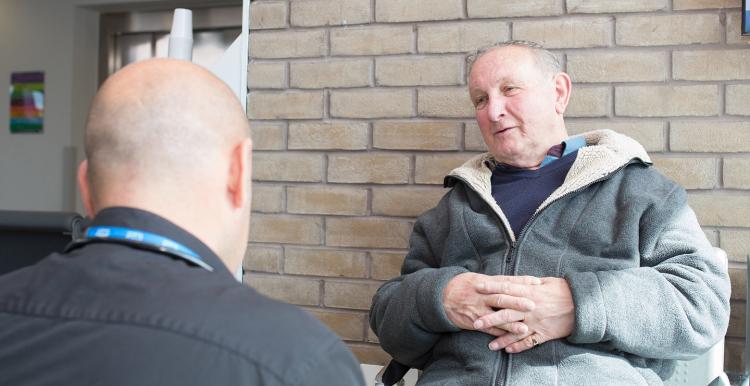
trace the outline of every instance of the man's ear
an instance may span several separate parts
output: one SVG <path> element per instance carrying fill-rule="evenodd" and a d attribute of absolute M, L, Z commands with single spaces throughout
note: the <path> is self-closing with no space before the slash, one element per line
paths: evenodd
<path fill-rule="evenodd" d="M 563 72 L 561 72 L 556 74 L 554 80 L 556 95 L 556 99 L 555 108 L 557 113 L 562 115 L 565 111 L 569 102 L 571 91 L 571 86 L 572 82 L 568 74 Z"/>
<path fill-rule="evenodd" d="M 237 144 L 232 151 L 230 163 L 229 176 L 227 190 L 230 202 L 234 208 L 240 209 L 249 207 L 249 201 L 251 198 L 251 188 L 250 184 L 252 177 L 252 157 L 252 143 L 250 138 L 246 138 Z"/>
<path fill-rule="evenodd" d="M 88 164 L 87 159 L 81 162 L 78 168 L 77 175 L 77 180 L 81 196 L 82 203 L 86 212 L 86 214 L 89 218 L 93 218 L 95 214 L 94 207 L 92 200 L 88 175 Z"/>

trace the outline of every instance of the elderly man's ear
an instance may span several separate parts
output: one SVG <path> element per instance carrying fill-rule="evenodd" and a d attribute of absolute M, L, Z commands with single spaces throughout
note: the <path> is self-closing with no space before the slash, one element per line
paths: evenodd
<path fill-rule="evenodd" d="M 556 101 L 555 108 L 557 113 L 562 115 L 565 111 L 568 104 L 571 91 L 571 80 L 568 74 L 561 72 L 556 74 L 554 79 L 556 94 Z"/>
<path fill-rule="evenodd" d="M 232 151 L 231 157 L 227 190 L 228 197 L 233 208 L 239 209 L 246 208 L 250 199 L 250 183 L 252 176 L 252 169 L 251 165 L 252 153 L 252 144 L 251 139 L 247 138 L 237 144 Z"/>

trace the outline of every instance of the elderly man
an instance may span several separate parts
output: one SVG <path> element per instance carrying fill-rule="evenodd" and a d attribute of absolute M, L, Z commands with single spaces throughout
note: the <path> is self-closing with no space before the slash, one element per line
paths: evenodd
<path fill-rule="evenodd" d="M 71 245 L 65 254 L 53 254 L 37 265 L 0 278 L 0 385 L 363 385 L 357 360 L 334 334 L 300 309 L 268 299 L 236 281 L 231 273 L 240 267 L 247 244 L 250 210 L 251 145 L 247 120 L 237 100 L 224 83 L 204 69 L 185 61 L 151 60 L 130 65 L 107 79 L 92 103 L 85 136 L 86 159 L 79 168 L 79 182 L 84 205 L 93 221 L 84 238 Z"/>
<path fill-rule="evenodd" d="M 674 360 L 695 357 L 723 338 L 728 324 L 730 287 L 724 262 L 717 257 L 687 204 L 685 191 L 653 169 L 647 153 L 635 140 L 605 129 L 569 138 L 562 118 L 572 89 L 569 76 L 561 71 L 554 55 L 533 43 L 515 41 L 480 50 L 469 67 L 469 91 L 478 123 L 489 152 L 471 159 L 446 177 L 446 185 L 452 188 L 435 207 L 418 218 L 400 276 L 384 284 L 374 296 L 370 320 L 383 348 L 399 363 L 424 370 L 419 385 L 658 385 L 673 372 Z"/>

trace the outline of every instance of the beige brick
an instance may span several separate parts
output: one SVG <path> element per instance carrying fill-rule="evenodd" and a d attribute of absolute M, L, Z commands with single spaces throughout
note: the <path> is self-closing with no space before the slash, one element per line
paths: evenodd
<path fill-rule="evenodd" d="M 348 87 L 362 87 L 370 85 L 370 74 L 371 60 L 367 59 L 353 59 L 349 60 L 327 60 L 311 62 L 290 62 L 290 81 L 291 87 L 298 88 L 325 88 Z"/>
<path fill-rule="evenodd" d="M 283 187 L 279 185 L 264 185 L 255 183 L 252 187 L 252 211 L 256 212 L 273 213 L 281 212 L 283 208 Z"/>
<path fill-rule="evenodd" d="M 750 158 L 724 158 L 723 165 L 723 180 L 725 188 L 750 189 Z"/>
<path fill-rule="evenodd" d="M 326 280 L 324 284 L 324 305 L 328 307 L 354 309 L 369 310 L 372 298 L 381 284 L 376 283 L 356 282 L 341 282 Z"/>
<path fill-rule="evenodd" d="M 347 251 L 324 249 L 314 249 L 286 248 L 284 269 L 286 273 L 302 275 L 323 276 L 334 276 L 356 278 L 364 278 L 366 275 L 366 254 L 362 252 Z"/>
<path fill-rule="evenodd" d="M 673 52 L 673 78 L 681 80 L 723 80 L 750 79 L 750 51 L 746 49 L 740 50 L 677 51 Z"/>
<path fill-rule="evenodd" d="M 466 153 L 460 153 L 458 154 L 439 154 L 417 155 L 415 167 L 415 182 L 421 184 L 437 184 L 442 185 L 445 177 L 450 171 L 468 161 L 474 155 Z"/>
<path fill-rule="evenodd" d="M 728 269 L 732 289 L 731 294 L 731 299 L 741 300 L 745 301 L 747 298 L 747 267 L 741 268 L 730 268 Z"/>
<path fill-rule="evenodd" d="M 355 150 L 366 149 L 368 144 L 368 124 L 364 122 L 330 121 L 332 122 L 300 122 L 290 123 L 289 128 L 289 149 L 332 149 Z"/>
<path fill-rule="evenodd" d="M 367 190 L 362 188 L 356 188 L 329 186 L 308 186 L 290 187 L 287 188 L 287 209 L 289 213 L 310 214 L 345 215 L 365 215 L 367 211 Z"/>
<path fill-rule="evenodd" d="M 254 242 L 279 243 L 300 244 L 319 245 L 322 240 L 322 219 L 318 217 L 278 215 L 268 215 L 254 214 L 251 218 L 250 240 Z"/>
<path fill-rule="evenodd" d="M 712 189 L 719 186 L 718 170 L 719 160 L 715 158 L 698 158 L 676 157 L 668 157 L 654 156 L 652 159 L 656 168 L 670 178 L 686 189 Z"/>
<path fill-rule="evenodd" d="M 284 149 L 285 145 L 285 140 L 284 140 L 286 124 L 283 122 L 273 122 L 251 121 L 250 124 L 253 147 L 254 150 L 277 150 Z"/>
<path fill-rule="evenodd" d="M 400 275 L 400 270 L 405 257 L 405 253 L 395 253 L 375 252 L 371 252 L 372 265 L 371 266 L 373 279 L 384 280 L 389 280 Z"/>
<path fill-rule="evenodd" d="M 326 244 L 330 246 L 371 248 L 406 248 L 408 244 L 408 239 L 411 232 L 412 226 L 409 221 L 377 218 L 331 218 L 326 219 Z"/>
<path fill-rule="evenodd" d="M 672 151 L 713 152 L 721 152 L 725 153 L 734 152 L 746 152 L 750 151 L 750 122 L 746 121 L 729 122 L 715 121 L 671 121 L 670 138 L 670 146 Z"/>
<path fill-rule="evenodd" d="M 689 194 L 689 203 L 696 213 L 701 225 L 708 226 L 745 227 L 750 227 L 750 195 L 743 195 L 721 192 L 714 192 L 710 193 L 693 193 Z"/>
<path fill-rule="evenodd" d="M 725 372 L 743 373 L 745 370 L 746 353 L 745 348 L 745 340 L 737 338 L 727 338 L 725 341 L 724 356 L 725 360 L 724 368 Z"/>
<path fill-rule="evenodd" d="M 285 58 L 308 57 L 319 57 L 325 55 L 327 51 L 326 35 L 324 30 L 302 30 L 300 31 L 290 31 L 256 32 L 250 35 L 250 54 L 252 58 Z"/>
<path fill-rule="evenodd" d="M 252 119 L 319 119 L 323 117 L 323 91 L 280 91 L 278 92 L 251 92 L 248 96 L 248 116 Z"/>
<path fill-rule="evenodd" d="M 287 86 L 286 77 L 286 64 L 283 62 L 257 62 L 253 61 L 248 64 L 248 87 L 251 89 L 275 89 L 284 88 Z"/>
<path fill-rule="evenodd" d="M 650 85 L 646 86 L 615 86 L 615 114 L 621 116 L 649 117 L 672 116 L 704 116 L 717 115 L 719 111 L 719 102 L 718 87 L 714 85 Z"/>
<path fill-rule="evenodd" d="M 436 121 L 379 121 L 374 123 L 373 132 L 373 147 L 383 149 L 403 149 L 426 150 L 457 150 L 459 144 L 460 124 L 456 122 Z"/>
<path fill-rule="evenodd" d="M 668 0 L 631 0 L 627 1 L 617 0 L 567 0 L 566 4 L 568 13 L 606 13 L 629 12 L 642 12 L 664 10 L 668 8 Z"/>
<path fill-rule="evenodd" d="M 673 0 L 673 10 L 709 9 L 714 8 L 736 8 L 740 7 L 740 0 Z"/>
<path fill-rule="evenodd" d="M 465 123 L 465 131 L 464 136 L 465 150 L 470 151 L 480 151 L 485 152 L 487 151 L 487 147 L 482 136 L 481 131 L 478 125 L 475 121 Z"/>
<path fill-rule="evenodd" d="M 675 14 L 671 15 L 624 16 L 617 18 L 616 27 L 616 41 L 617 45 L 634 46 L 649 46 L 703 43 L 719 43 L 721 36 L 721 26 L 718 14 Z"/>
<path fill-rule="evenodd" d="M 432 85 L 458 85 L 462 83 L 463 57 L 455 56 L 410 56 L 408 57 L 385 57 L 376 59 L 375 81 L 377 85 L 383 86 Z"/>
<path fill-rule="evenodd" d="M 279 247 L 274 247 L 255 245 L 249 245 L 246 251 L 243 262 L 243 267 L 246 271 L 265 272 L 278 273 L 280 270 L 280 263 L 282 255 L 282 249 Z"/>
<path fill-rule="evenodd" d="M 372 364 L 384 366 L 388 364 L 391 359 L 391 357 L 377 345 L 359 345 L 349 344 L 348 347 L 360 362 L 366 364 Z"/>
<path fill-rule="evenodd" d="M 742 263 L 746 263 L 747 256 L 750 255 L 750 229 L 735 230 L 723 229 L 720 231 L 721 243 L 721 248 L 725 250 L 728 256 L 730 261 Z"/>
<path fill-rule="evenodd" d="M 409 1 L 397 0 L 379 0 L 375 2 L 375 19 L 379 22 L 400 22 L 430 20 L 444 20 L 459 19 L 463 17 L 463 7 L 462 0 L 413 0 Z"/>
<path fill-rule="evenodd" d="M 244 276 L 244 282 L 254 288 L 262 294 L 281 301 L 297 305 L 316 306 L 320 304 L 320 280 L 274 275 L 264 275 L 250 274 Z"/>
<path fill-rule="evenodd" d="M 370 0 L 297 0 L 291 2 L 291 25 L 296 26 L 308 27 L 313 26 L 358 24 L 370 22 Z"/>
<path fill-rule="evenodd" d="M 750 92 L 750 85 L 744 84 L 739 85 L 727 85 L 726 88 L 725 100 L 726 106 L 726 113 L 733 115 L 750 115 Z"/>
<path fill-rule="evenodd" d="M 339 183 L 364 183 L 387 184 L 404 184 L 409 182 L 409 177 L 411 172 L 410 157 L 405 155 L 395 154 L 387 154 L 370 153 L 366 154 L 352 154 L 350 155 L 338 154 L 329 155 L 328 174 L 328 181 Z"/>
<path fill-rule="evenodd" d="M 528 0 L 524 1 L 504 0 L 467 0 L 467 10 L 469 18 L 515 17 L 520 16 L 547 16 L 560 15 L 563 13 L 562 0 Z"/>
<path fill-rule="evenodd" d="M 573 89 L 571 95 L 569 104 L 564 115 L 571 117 L 601 117 L 610 115 L 612 103 L 611 98 L 611 88 L 607 86 L 605 87 L 578 87 Z"/>
<path fill-rule="evenodd" d="M 249 29 L 261 29 L 282 28 L 286 26 L 287 14 L 287 3 L 282 1 L 276 2 L 260 2 L 256 1 L 251 4 L 250 13 L 250 19 Z"/>
<path fill-rule="evenodd" d="M 306 309 L 310 313 L 338 335 L 341 339 L 352 341 L 361 341 L 365 339 L 363 331 L 365 323 L 365 316 L 360 313 L 345 312 L 317 309 Z"/>
<path fill-rule="evenodd" d="M 708 230 L 704 229 L 704 233 L 710 244 L 715 247 L 719 247 L 720 246 L 718 233 L 720 232 L 717 230 Z"/>
<path fill-rule="evenodd" d="M 378 338 L 372 329 L 368 326 L 366 338 L 366 341 L 372 343 L 379 343 L 379 339 Z"/>
<path fill-rule="evenodd" d="M 750 44 L 750 36 L 745 36 L 741 35 L 741 12 L 726 12 L 726 42 L 729 44 Z"/>
<path fill-rule="evenodd" d="M 510 32 L 509 23 L 496 21 L 474 21 L 472 22 L 462 22 L 419 25 L 417 30 L 418 40 L 418 51 L 422 53 L 435 53 L 468 52 L 473 51 L 481 47 L 510 39 Z"/>
<path fill-rule="evenodd" d="M 394 216 L 405 217 L 415 217 L 434 207 L 445 193 L 444 189 L 436 187 L 385 187 L 379 188 L 375 187 L 372 191 L 373 196 L 372 201 L 372 211 L 374 215 Z"/>
<path fill-rule="evenodd" d="M 579 134 L 590 131 L 602 129 L 609 129 L 628 136 L 636 140 L 649 152 L 656 151 L 664 151 L 666 143 L 666 137 L 664 133 L 664 122 L 652 120 L 641 120 L 615 121 L 607 119 L 588 119 L 584 120 L 570 119 L 566 119 L 566 124 L 569 134 Z"/>
<path fill-rule="evenodd" d="M 567 55 L 567 71 L 574 82 L 628 82 L 651 81 L 665 81 L 668 77 L 667 71 L 669 66 L 668 52 L 649 51 L 645 52 L 621 51 L 596 51 L 590 52 L 571 53 Z M 575 86 L 572 95 L 578 90 Z"/>
<path fill-rule="evenodd" d="M 330 34 L 332 55 L 379 55 L 408 53 L 412 51 L 414 37 L 412 26 L 366 26 L 368 27 L 344 28 L 339 28 L 331 29 Z"/>
<path fill-rule="evenodd" d="M 452 88 L 427 88 L 418 90 L 418 115 L 424 117 L 470 118 L 475 116 L 475 111 L 469 97 L 468 91 L 463 87 L 454 87 Z"/>
<path fill-rule="evenodd" d="M 547 49 L 562 48 L 581 48 L 611 46 L 612 40 L 612 20 L 607 17 L 577 17 L 573 18 L 540 20 L 515 22 L 513 26 L 513 39 L 530 40 L 541 44 Z"/>
<path fill-rule="evenodd" d="M 332 117 L 351 118 L 393 118 L 410 117 L 414 115 L 414 91 L 406 89 L 364 89 L 362 90 L 331 91 L 330 100 L 330 113 Z"/>
<path fill-rule="evenodd" d="M 307 154 L 284 152 L 286 153 L 265 153 L 253 152 L 253 179 L 260 181 L 294 181 L 317 182 L 322 181 L 323 169 L 323 156 L 315 154 Z"/>
<path fill-rule="evenodd" d="M 746 303 L 743 301 L 733 301 L 729 304 L 731 305 L 730 317 L 728 329 L 726 335 L 728 337 L 745 338 L 746 318 Z"/>

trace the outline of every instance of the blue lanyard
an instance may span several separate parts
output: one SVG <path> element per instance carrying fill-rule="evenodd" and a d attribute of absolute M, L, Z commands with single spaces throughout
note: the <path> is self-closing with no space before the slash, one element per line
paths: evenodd
<path fill-rule="evenodd" d="M 199 255 L 187 247 L 179 243 L 167 238 L 156 234 L 134 229 L 120 227 L 98 226 L 88 228 L 85 234 L 85 238 L 82 242 L 102 240 L 101 241 L 111 240 L 117 242 L 122 242 L 147 249 L 169 254 L 183 259 L 210 271 L 214 270 L 209 264 L 205 263 Z"/>

